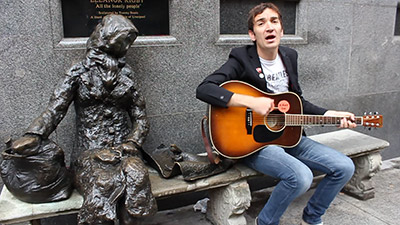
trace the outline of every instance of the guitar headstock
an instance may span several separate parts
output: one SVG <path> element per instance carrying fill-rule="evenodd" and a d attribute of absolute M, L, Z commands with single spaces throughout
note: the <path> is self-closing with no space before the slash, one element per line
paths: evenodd
<path fill-rule="evenodd" d="M 368 115 L 365 113 L 363 117 L 363 123 L 362 125 L 366 127 L 372 127 L 379 128 L 383 127 L 383 117 L 382 115 L 374 114 L 371 113 Z"/>

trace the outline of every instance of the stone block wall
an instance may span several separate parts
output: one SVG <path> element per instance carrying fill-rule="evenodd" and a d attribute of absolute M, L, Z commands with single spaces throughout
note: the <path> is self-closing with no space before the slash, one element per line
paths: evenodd
<path fill-rule="evenodd" d="M 281 44 L 295 48 L 299 53 L 299 66 L 300 80 L 305 97 L 315 103 L 328 108 L 352 111 L 359 115 L 366 111 L 377 111 L 384 115 L 384 128 L 371 132 L 362 128 L 358 130 L 389 141 L 391 145 L 383 154 L 384 159 L 400 156 L 400 134 L 398 126 L 400 119 L 396 117 L 400 95 L 400 36 L 394 36 L 394 30 L 398 0 L 300 0 L 297 8 L 296 23 L 296 34 L 285 37 Z M 153 150 L 160 144 L 176 144 L 185 151 L 204 152 L 200 129 L 200 120 L 206 112 L 206 105 L 195 98 L 195 89 L 204 78 L 225 62 L 231 48 L 251 43 L 247 35 L 220 35 L 220 0 L 191 1 L 170 0 L 170 36 L 151 36 L 139 37 L 127 54 L 127 61 L 133 68 L 141 84 L 141 88 L 147 102 L 147 110 L 151 128 L 145 147 Z M 0 140 L 21 135 L 30 122 L 39 115 L 46 106 L 53 89 L 66 70 L 84 56 L 86 38 L 63 38 L 61 0 L 25 1 L 3 0 L 0 9 Z M 72 106 L 66 117 L 51 137 L 66 151 L 68 157 L 73 148 L 74 136 L 74 112 Z M 309 134 L 313 134 L 332 130 L 332 128 L 305 128 Z M 5 147 L 2 140 L 1 149 Z"/>

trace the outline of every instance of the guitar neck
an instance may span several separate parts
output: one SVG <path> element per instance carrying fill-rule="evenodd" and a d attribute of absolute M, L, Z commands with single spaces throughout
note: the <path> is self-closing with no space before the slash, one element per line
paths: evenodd
<path fill-rule="evenodd" d="M 314 126 L 336 126 L 340 125 L 342 117 L 325 116 L 315 115 L 311 115 L 291 114 L 286 114 L 285 117 L 285 121 L 287 126 L 301 126 L 305 125 Z M 363 117 L 355 117 L 355 121 L 354 122 L 358 125 L 363 125 Z"/>

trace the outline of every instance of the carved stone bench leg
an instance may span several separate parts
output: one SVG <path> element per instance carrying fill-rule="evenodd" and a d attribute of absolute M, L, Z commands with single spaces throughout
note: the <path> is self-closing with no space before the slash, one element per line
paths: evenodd
<path fill-rule="evenodd" d="M 382 158 L 379 152 L 378 152 L 358 157 L 352 159 L 355 165 L 355 172 L 353 176 L 350 181 L 346 185 L 343 190 L 345 193 L 355 197 L 359 199 L 364 200 L 374 198 L 374 194 L 375 194 L 373 185 L 371 179 L 379 170 L 382 162 Z"/>
<path fill-rule="evenodd" d="M 227 186 L 210 190 L 209 191 L 209 196 L 210 200 L 207 206 L 207 217 L 213 224 L 218 225 L 246 225 L 246 220 L 244 214 L 245 210 L 250 207 L 251 198 L 251 194 L 249 186 L 245 179 L 241 181 L 238 181 Z"/>

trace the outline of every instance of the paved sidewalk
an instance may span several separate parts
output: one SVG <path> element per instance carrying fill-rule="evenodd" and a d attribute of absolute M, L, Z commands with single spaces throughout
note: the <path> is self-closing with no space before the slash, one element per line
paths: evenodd
<path fill-rule="evenodd" d="M 372 179 L 375 186 L 375 198 L 365 201 L 359 200 L 350 196 L 340 193 L 336 198 L 324 216 L 323 219 L 325 225 L 336 225 L 340 224 L 347 225 L 400 225 L 400 158 L 384 161 L 382 168 Z M 144 225 L 212 225 L 200 211 L 194 212 L 193 205 L 188 206 L 172 210 L 162 211 L 152 218 L 145 221 Z M 307 201 L 314 191 L 312 189 L 305 194 L 294 201 L 285 213 L 281 221 L 281 225 L 299 225 L 302 211 Z M 246 216 L 249 225 L 264 204 L 270 190 L 267 189 L 253 193 L 253 198 L 252 205 L 248 210 Z"/>

